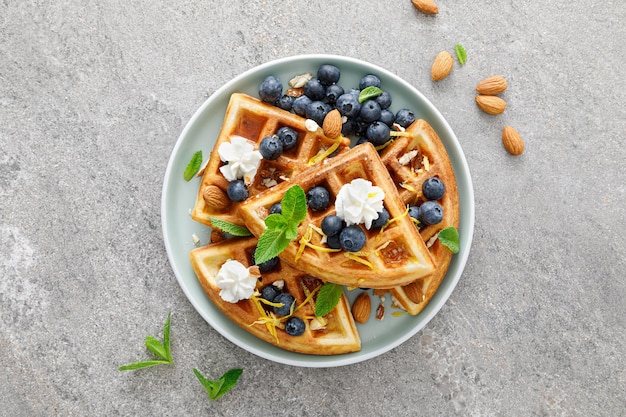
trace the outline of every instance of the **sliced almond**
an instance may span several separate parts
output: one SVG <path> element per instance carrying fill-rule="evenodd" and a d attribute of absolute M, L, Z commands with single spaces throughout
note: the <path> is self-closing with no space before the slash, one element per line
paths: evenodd
<path fill-rule="evenodd" d="M 342 121 L 342 117 L 340 113 L 337 109 L 332 109 L 326 116 L 323 121 L 322 129 L 327 137 L 335 139 L 341 134 L 343 124 Z"/>
<path fill-rule="evenodd" d="M 366 323 L 369 318 L 371 310 L 371 302 L 369 294 L 366 292 L 362 292 L 356 299 L 353 304 L 352 309 L 352 314 L 355 321 L 361 323 Z"/>
<path fill-rule="evenodd" d="M 476 91 L 481 95 L 494 95 L 499 94 L 505 91 L 508 86 L 507 82 L 505 78 L 501 76 L 491 76 L 481 81 L 476 87 Z"/>
<path fill-rule="evenodd" d="M 446 51 L 441 51 L 436 57 L 431 67 L 431 77 L 433 81 L 438 81 L 443 79 L 447 77 L 450 73 L 453 67 L 454 60 L 451 54 Z"/>
<path fill-rule="evenodd" d="M 494 115 L 500 114 L 504 112 L 506 108 L 507 104 L 504 100 L 497 96 L 479 95 L 475 99 L 478 106 L 481 110 L 489 114 Z"/>
<path fill-rule="evenodd" d="M 504 126 L 502 133 L 502 141 L 505 148 L 510 154 L 515 155 L 521 155 L 524 151 L 524 143 L 522 139 L 517 130 L 510 126 Z"/>
<path fill-rule="evenodd" d="M 411 0 L 415 8 L 420 11 L 426 14 L 437 14 L 438 12 L 438 7 L 436 3 L 432 0 Z"/>
<path fill-rule="evenodd" d="M 228 207 L 230 203 L 228 197 L 224 191 L 220 188 L 214 185 L 210 185 L 203 191 L 203 198 L 207 206 L 212 209 L 217 210 L 222 210 Z"/>

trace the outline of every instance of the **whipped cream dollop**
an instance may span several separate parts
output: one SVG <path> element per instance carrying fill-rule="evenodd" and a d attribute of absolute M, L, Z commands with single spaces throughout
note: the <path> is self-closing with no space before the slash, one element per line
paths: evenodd
<path fill-rule="evenodd" d="M 371 182 L 361 178 L 357 178 L 348 184 L 343 185 L 336 198 L 335 206 L 337 215 L 345 221 L 348 226 L 354 224 L 359 224 L 363 223 L 367 229 L 370 229 L 373 220 L 377 219 L 379 215 L 383 210 L 384 191 L 379 186 L 373 186 Z"/>
<path fill-rule="evenodd" d="M 254 149 L 254 144 L 246 138 L 239 136 L 232 136 L 230 142 L 223 142 L 218 148 L 218 153 L 222 161 L 227 163 L 220 168 L 220 171 L 228 181 L 233 181 L 239 179 L 243 179 L 246 184 L 251 183 L 260 165 L 262 157 L 260 152 Z"/>
<path fill-rule="evenodd" d="M 227 260 L 221 267 L 216 277 L 216 285 L 221 289 L 220 293 L 220 297 L 224 300 L 231 303 L 235 303 L 243 299 L 248 299 L 254 294 L 258 275 L 252 274 L 249 269 L 239 262 L 235 260 Z"/>

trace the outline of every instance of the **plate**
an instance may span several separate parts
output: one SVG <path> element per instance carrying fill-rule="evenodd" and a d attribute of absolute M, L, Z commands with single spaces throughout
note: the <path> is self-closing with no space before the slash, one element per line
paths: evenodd
<path fill-rule="evenodd" d="M 236 345 L 263 358 L 288 365 L 308 367 L 331 367 L 347 365 L 371 359 L 396 347 L 420 331 L 437 314 L 451 294 L 460 278 L 468 257 L 474 229 L 474 195 L 469 169 L 460 145 L 453 131 L 440 113 L 417 89 L 385 69 L 353 58 L 330 55 L 300 55 L 276 60 L 251 69 L 228 82 L 207 99 L 187 123 L 174 147 L 166 169 L 162 192 L 161 210 L 164 241 L 170 263 L 181 288 L 198 313 L 217 331 Z M 189 213 L 195 202 L 200 179 L 196 177 L 187 183 L 183 178 L 184 169 L 195 152 L 201 149 L 206 161 L 219 132 L 231 93 L 241 92 L 258 97 L 258 87 L 267 75 L 277 76 L 285 85 L 295 75 L 308 72 L 316 73 L 319 66 L 327 63 L 335 65 L 341 70 L 340 85 L 346 89 L 357 87 L 360 79 L 366 74 L 376 74 L 381 80 L 383 89 L 391 94 L 393 101 L 391 109 L 395 111 L 404 107 L 412 109 L 417 117 L 427 120 L 438 134 L 449 154 L 457 177 L 461 214 L 459 231 L 460 237 L 460 252 L 453 257 L 447 274 L 432 300 L 418 316 L 392 316 L 389 297 L 385 303 L 387 314 L 383 320 L 369 320 L 365 325 L 357 324 L 362 341 L 362 349 L 358 352 L 333 356 L 299 354 L 281 349 L 257 338 L 238 326 L 215 307 L 200 285 L 189 261 L 189 252 L 195 247 L 192 236 L 200 238 L 199 246 L 209 241 L 210 229 L 192 220 Z M 377 307 L 377 300 L 373 300 L 373 308 Z M 356 296 L 349 291 L 348 298 Z"/>

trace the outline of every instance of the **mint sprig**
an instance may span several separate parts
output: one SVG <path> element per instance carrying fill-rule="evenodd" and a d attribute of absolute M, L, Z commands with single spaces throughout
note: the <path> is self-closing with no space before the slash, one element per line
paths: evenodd
<path fill-rule="evenodd" d="M 268 216 L 265 220 L 266 228 L 258 239 L 257 246 L 255 250 L 254 258 L 256 264 L 261 264 L 277 256 L 284 251 L 291 241 L 297 237 L 297 229 L 301 222 L 305 219 L 307 210 L 306 197 L 303 189 L 300 186 L 296 185 L 289 188 L 286 192 L 281 201 L 282 213 L 275 213 Z"/>
<path fill-rule="evenodd" d="M 455 46 L 455 49 L 456 55 L 460 65 L 464 65 L 466 63 L 467 59 L 467 54 L 465 49 L 461 44 L 457 43 Z"/>
<path fill-rule="evenodd" d="M 343 286 L 338 284 L 328 282 L 323 284 L 318 293 L 315 304 L 315 315 L 319 317 L 324 316 L 329 313 L 335 308 L 339 301 L 343 293 Z"/>
<path fill-rule="evenodd" d="M 161 359 L 156 360 L 142 361 L 119 367 L 120 371 L 141 369 L 157 365 L 168 364 L 173 364 L 170 348 L 170 330 L 171 312 L 170 312 L 165 323 L 163 331 L 163 343 L 162 343 L 152 336 L 147 336 L 145 342 L 146 348 Z"/>
<path fill-rule="evenodd" d="M 184 177 L 185 181 L 190 181 L 194 176 L 200 169 L 202 165 L 202 161 L 203 159 L 201 150 L 194 153 L 186 168 L 184 172 Z"/>
<path fill-rule="evenodd" d="M 438 238 L 440 242 L 451 250 L 455 254 L 459 252 L 459 242 L 460 238 L 457 229 L 453 226 L 451 226 L 441 230 L 438 235 Z"/>
<path fill-rule="evenodd" d="M 208 218 L 208 219 L 213 227 L 220 230 L 225 232 L 233 236 L 243 237 L 246 236 L 251 236 L 252 234 L 246 227 L 234 224 L 226 221 L 211 217 Z"/>
<path fill-rule="evenodd" d="M 376 98 L 376 97 L 380 96 L 383 92 L 383 90 L 377 87 L 373 86 L 369 86 L 365 88 L 359 93 L 358 102 L 362 103 L 370 99 Z"/>
<path fill-rule="evenodd" d="M 216 400 L 231 390 L 236 383 L 243 372 L 243 370 L 238 368 L 232 369 L 223 374 L 218 380 L 214 381 L 207 378 L 195 368 L 193 368 L 194 373 L 206 391 L 211 401 L 215 401 Z"/>

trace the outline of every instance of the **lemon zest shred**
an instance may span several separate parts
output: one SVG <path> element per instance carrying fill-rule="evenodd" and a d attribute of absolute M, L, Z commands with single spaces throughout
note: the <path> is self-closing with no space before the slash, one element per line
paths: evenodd
<path fill-rule="evenodd" d="M 314 295 L 318 292 L 321 287 L 321 285 L 320 285 L 312 291 L 310 293 L 305 299 L 299 306 L 297 306 L 296 310 L 300 309 L 302 307 L 311 301 L 312 301 Z"/>
<path fill-rule="evenodd" d="M 346 252 L 344 255 L 345 255 L 345 257 L 354 261 L 362 264 L 368 267 L 373 270 L 375 269 L 373 264 L 367 260 L 360 257 L 360 256 L 353 253 Z"/>
<path fill-rule="evenodd" d="M 306 164 L 310 165 L 313 165 L 329 156 L 330 155 L 337 149 L 342 141 L 343 137 L 342 135 L 339 135 L 332 145 L 323 152 L 316 155 L 309 159 L 308 163 Z"/>
<path fill-rule="evenodd" d="M 329 253 L 334 252 L 339 252 L 340 250 L 341 249 L 336 249 L 324 247 L 313 244 L 309 242 L 307 242 L 306 241 L 305 246 L 308 247 L 317 251 Z"/>
<path fill-rule="evenodd" d="M 391 131 L 390 134 L 391 137 L 409 137 L 413 135 L 409 132 L 403 131 Z"/>
<path fill-rule="evenodd" d="M 391 219 L 382 227 L 381 228 L 379 233 L 382 234 L 385 229 L 391 224 L 396 221 L 408 215 L 409 211 L 409 208 L 408 205 L 405 211 L 402 215 L 395 217 Z"/>
<path fill-rule="evenodd" d="M 297 262 L 301 256 L 310 240 L 312 235 L 312 230 L 311 228 L 307 228 L 307 230 L 300 240 L 299 241 L 300 246 L 295 256 L 294 260 L 297 264 Z"/>
<path fill-rule="evenodd" d="M 384 149 L 388 146 L 393 142 L 393 139 L 391 139 L 381 145 L 375 147 L 376 150 L 379 151 L 380 151 Z"/>
<path fill-rule="evenodd" d="M 396 317 L 400 317 L 409 314 L 407 311 L 396 311 L 392 313 L 392 316 Z"/>
<path fill-rule="evenodd" d="M 411 185 L 407 184 L 404 182 L 403 182 L 399 184 L 399 186 L 411 192 L 416 193 L 417 191 Z"/>

